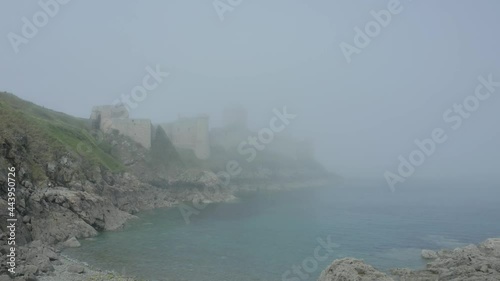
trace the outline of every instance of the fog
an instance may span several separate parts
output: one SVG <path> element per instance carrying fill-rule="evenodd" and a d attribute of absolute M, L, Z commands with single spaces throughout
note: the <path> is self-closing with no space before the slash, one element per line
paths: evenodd
<path fill-rule="evenodd" d="M 213 1 L 74 1 L 58 5 L 58 10 L 32 37 L 13 45 L 12 33 L 23 36 L 23 16 L 32 21 L 35 14 L 43 10 L 37 1 L 3 1 L 0 12 L 0 90 L 12 92 L 22 98 L 55 110 L 82 117 L 89 118 L 93 105 L 110 104 L 142 83 L 148 67 L 170 73 L 129 113 L 133 118 L 152 118 L 155 122 L 174 121 L 178 115 L 193 116 L 203 113 L 209 114 L 212 128 L 222 124 L 222 111 L 229 106 L 242 105 L 247 108 L 250 128 L 257 130 L 268 126 L 274 108 L 287 110 L 297 116 L 286 130 L 298 138 L 311 138 L 315 144 L 317 158 L 331 171 L 346 177 L 373 178 L 383 180 L 386 171 L 397 174 L 400 154 L 406 159 L 417 147 L 414 141 L 433 137 L 433 130 L 441 128 L 447 139 L 433 149 L 412 176 L 416 178 L 467 179 L 473 178 L 492 179 L 498 178 L 500 133 L 499 121 L 500 87 L 482 84 L 478 77 L 500 81 L 499 1 L 474 1 L 374 1 L 283 0 L 273 1 L 220 1 L 217 12 Z M 379 11 L 389 9 L 395 11 L 366 46 L 359 48 L 355 45 L 356 26 L 363 30 Z M 472 111 L 460 116 L 453 107 L 475 93 L 479 84 L 484 98 Z M 346 57 L 341 47 L 342 41 L 358 49 Z M 443 118 L 449 108 L 448 121 Z M 485 97 L 488 89 L 492 96 Z"/>

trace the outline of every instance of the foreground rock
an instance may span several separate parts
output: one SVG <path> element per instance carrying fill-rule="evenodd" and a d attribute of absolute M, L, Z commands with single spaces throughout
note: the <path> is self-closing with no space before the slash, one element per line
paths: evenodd
<path fill-rule="evenodd" d="M 83 274 L 85 272 L 85 268 L 82 265 L 74 264 L 68 267 L 67 271 L 71 273 Z"/>
<path fill-rule="evenodd" d="M 126 277 L 111 271 L 104 271 L 97 269 L 91 267 L 86 264 L 69 258 L 61 255 L 60 260 L 60 264 L 55 266 L 53 272 L 48 276 L 39 276 L 37 281 L 107 281 L 137 281 L 134 278 Z"/>
<path fill-rule="evenodd" d="M 81 245 L 78 240 L 74 237 L 73 237 L 69 239 L 63 243 L 63 246 L 67 248 L 77 248 L 81 246 Z"/>
<path fill-rule="evenodd" d="M 48 246 L 37 240 L 25 246 L 18 247 L 18 253 L 17 260 L 19 265 L 16 268 L 16 280 L 37 280 L 35 276 L 39 275 L 48 274 L 54 271 L 54 266 L 61 264 L 58 250 L 52 247 Z M 5 247 L 1 249 L 2 257 L 2 266 L 6 264 L 6 256 Z M 0 280 L 10 280 L 5 271 L 2 276 Z"/>
<path fill-rule="evenodd" d="M 422 252 L 423 256 L 436 259 L 426 265 L 426 269 L 421 270 L 401 269 L 395 269 L 391 270 L 391 277 L 385 274 L 364 263 L 363 261 L 349 258 L 334 261 L 332 265 L 323 271 L 318 281 L 500 281 L 500 238 L 496 238 L 486 240 L 478 246 L 472 245 L 452 250 L 442 250 L 437 252 Z"/>
<path fill-rule="evenodd" d="M 425 259 L 434 259 L 438 258 L 438 256 L 436 252 L 431 250 L 422 250 L 421 255 L 422 258 Z"/>
<path fill-rule="evenodd" d="M 90 281 L 88 280 L 97 281 L 135 281 L 136 279 L 123 276 L 114 272 L 101 270 L 92 268 L 86 264 L 69 258 L 59 254 L 58 250 L 44 244 L 40 241 L 34 241 L 28 245 L 19 247 L 19 260 L 21 265 L 17 267 L 15 277 L 6 273 L 0 274 L 0 281 Z M 6 263 L 2 260 L 2 266 Z M 4 254 L 2 251 L 2 259 Z"/>
<path fill-rule="evenodd" d="M 376 270 L 371 266 L 366 264 L 360 260 L 350 258 L 347 258 L 334 261 L 332 265 L 322 272 L 321 277 L 317 280 L 322 281 L 372 281 L 376 280 L 381 281 L 393 281 L 393 279 L 389 277 L 385 274 Z"/>

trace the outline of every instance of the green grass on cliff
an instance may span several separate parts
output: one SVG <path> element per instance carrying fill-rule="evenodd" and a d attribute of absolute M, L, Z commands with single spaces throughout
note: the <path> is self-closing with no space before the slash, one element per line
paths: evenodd
<path fill-rule="evenodd" d="M 90 133 L 86 119 L 78 118 L 62 113 L 50 110 L 19 98 L 12 94 L 4 92 L 0 92 L 0 138 L 11 138 L 16 134 L 24 135 L 31 139 L 33 145 L 32 149 L 42 158 L 40 162 L 50 161 L 55 153 L 60 153 L 67 152 L 80 155 L 84 160 L 91 165 L 96 165 L 100 164 L 112 171 L 120 171 L 124 169 L 121 163 L 103 150 L 96 139 Z"/>

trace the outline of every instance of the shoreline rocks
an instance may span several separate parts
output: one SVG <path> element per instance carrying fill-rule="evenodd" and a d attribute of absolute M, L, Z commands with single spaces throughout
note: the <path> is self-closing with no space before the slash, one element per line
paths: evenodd
<path fill-rule="evenodd" d="M 90 281 L 88 280 L 97 281 L 135 281 L 138 279 L 123 276 L 113 271 L 108 271 L 104 270 L 96 269 L 90 266 L 85 263 L 72 259 L 61 254 L 60 260 L 60 264 L 55 266 L 54 271 L 49 275 L 43 276 L 39 276 L 37 280 L 40 281 Z"/>
<path fill-rule="evenodd" d="M 430 260 L 438 258 L 438 254 L 434 251 L 430 250 L 427 250 L 425 249 L 421 251 L 421 257 L 424 259 L 428 259 Z"/>
<path fill-rule="evenodd" d="M 457 248 L 453 250 L 441 250 L 437 252 L 426 250 L 422 251 L 422 257 L 432 257 L 434 260 L 428 263 L 425 269 L 417 270 L 402 268 L 391 269 L 389 276 L 379 271 L 359 260 L 348 258 L 336 260 L 327 269 L 323 271 L 318 281 L 442 281 L 500 281 L 500 238 L 491 238 L 481 243 L 477 246 L 472 244 L 461 248 Z"/>
<path fill-rule="evenodd" d="M 319 281 L 375 281 L 373 280 L 382 281 L 392 281 L 394 280 L 386 275 L 386 274 L 376 270 L 376 269 L 360 260 L 351 258 L 345 258 L 336 260 L 326 269 L 322 272 L 318 280 Z"/>
<path fill-rule="evenodd" d="M 81 246 L 80 242 L 74 237 L 72 237 L 66 241 L 62 244 L 63 247 L 68 248 L 77 248 Z"/>
<path fill-rule="evenodd" d="M 70 258 L 60 254 L 58 249 L 48 246 L 37 240 L 27 245 L 18 247 L 19 254 L 17 258 L 20 264 L 16 269 L 16 274 L 14 278 L 7 274 L 0 274 L 0 281 L 86 281 L 90 280 L 97 281 L 105 280 L 114 281 L 133 281 L 137 279 L 124 277 L 114 272 L 91 268 L 88 264 Z"/>

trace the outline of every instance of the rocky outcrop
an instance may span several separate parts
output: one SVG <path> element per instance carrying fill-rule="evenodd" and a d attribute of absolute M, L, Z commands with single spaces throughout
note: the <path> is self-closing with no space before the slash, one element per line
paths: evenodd
<path fill-rule="evenodd" d="M 30 211 L 32 215 L 31 221 L 32 235 L 32 239 L 36 240 L 40 240 L 48 244 L 54 244 L 62 242 L 71 237 L 83 238 L 94 236 L 101 230 L 115 230 L 125 223 L 127 219 L 132 218 L 130 214 L 119 209 L 110 200 L 100 196 L 83 191 L 75 191 L 60 187 L 43 190 L 38 190 L 30 195 L 29 201 Z"/>
<path fill-rule="evenodd" d="M 81 246 L 80 242 L 74 237 L 71 237 L 71 238 L 65 241 L 62 245 L 63 247 L 70 248 L 77 248 Z"/>
<path fill-rule="evenodd" d="M 421 257 L 424 259 L 434 259 L 438 258 L 438 256 L 436 252 L 431 250 L 425 250 L 425 249 L 421 251 Z"/>
<path fill-rule="evenodd" d="M 500 281 L 500 238 L 493 238 L 485 241 L 478 246 L 472 245 L 452 250 L 442 250 L 433 253 L 436 255 L 436 259 L 426 265 L 426 269 L 420 270 L 415 270 L 400 268 L 391 270 L 390 276 L 376 270 L 372 267 L 359 260 L 348 258 L 334 261 L 330 267 L 323 271 L 318 281 L 388 281 L 392 280 L 397 281 Z"/>
<path fill-rule="evenodd" d="M 350 258 L 346 258 L 337 260 L 325 270 L 322 272 L 318 281 L 385 281 L 393 281 L 393 279 L 389 277 L 384 273 L 378 271 L 371 266 L 366 264 L 361 260 L 354 259 Z"/>
<path fill-rule="evenodd" d="M 63 255 L 61 255 L 57 265 L 54 265 L 54 271 L 48 275 L 37 276 L 37 281 L 137 281 L 141 280 L 144 281 L 143 279 L 129 278 L 123 276 L 115 272 L 111 271 L 105 271 L 91 267 L 88 264 L 77 261 Z M 1 279 L 0 277 L 0 281 L 4 281 Z"/>
<path fill-rule="evenodd" d="M 54 266 L 60 264 L 59 258 L 60 258 L 58 250 L 41 242 L 38 240 L 30 243 L 30 244 L 23 246 L 19 246 L 17 249 L 17 258 L 19 265 L 16 269 L 16 275 L 19 280 L 36 280 L 37 275 L 47 274 L 54 271 Z M 7 251 L 6 247 L 2 247 L 0 250 L 2 254 L 1 263 L 5 265 L 7 258 Z M 8 281 L 6 273 L 3 278 Z"/>
<path fill-rule="evenodd" d="M 68 272 L 73 273 L 81 274 L 85 272 L 85 268 L 81 265 L 73 264 L 75 265 L 70 265 L 67 270 Z"/>

